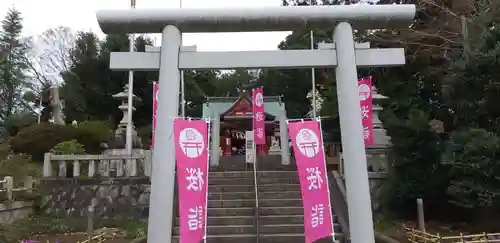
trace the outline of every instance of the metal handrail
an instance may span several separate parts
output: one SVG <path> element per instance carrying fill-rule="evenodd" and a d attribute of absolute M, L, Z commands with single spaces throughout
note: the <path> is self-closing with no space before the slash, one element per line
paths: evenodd
<path fill-rule="evenodd" d="M 258 243 L 259 241 L 260 236 L 260 232 L 259 215 L 260 217 L 259 204 L 258 186 L 257 175 L 257 165 L 256 146 L 254 141 L 254 150 L 253 152 L 255 153 L 253 167 L 254 180 L 255 200 L 255 215 L 256 235 L 256 242 Z"/>

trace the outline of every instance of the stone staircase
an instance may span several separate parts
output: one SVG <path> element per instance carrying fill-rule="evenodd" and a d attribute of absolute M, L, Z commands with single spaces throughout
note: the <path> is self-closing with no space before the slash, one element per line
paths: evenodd
<path fill-rule="evenodd" d="M 254 181 L 254 175 L 251 169 L 233 167 L 231 171 L 224 171 L 216 170 L 209 173 L 209 182 L 207 236 L 207 243 L 224 243 L 228 242 L 235 243 L 257 243 L 257 230 Z M 303 211 L 298 176 L 296 171 L 286 170 L 288 171 L 258 171 L 259 219 L 259 243 L 304 243 Z M 179 218 L 176 218 L 174 230 L 174 242 L 178 242 L 179 228 Z M 341 232 L 334 214 L 335 232 Z M 342 242 L 342 233 L 336 233 L 336 240 Z M 318 242 L 332 242 L 332 239 L 326 239 Z"/>
<path fill-rule="evenodd" d="M 304 242 L 304 228 L 303 209 L 298 176 L 296 171 L 262 171 L 258 173 L 258 181 L 260 212 L 259 216 L 260 230 L 260 242 L 269 242 L 283 243 L 287 242 L 294 243 Z M 342 242 L 343 237 L 335 214 L 333 218 L 336 235 L 335 237 L 336 241 Z M 332 242 L 332 238 L 319 241 L 317 242 Z"/>

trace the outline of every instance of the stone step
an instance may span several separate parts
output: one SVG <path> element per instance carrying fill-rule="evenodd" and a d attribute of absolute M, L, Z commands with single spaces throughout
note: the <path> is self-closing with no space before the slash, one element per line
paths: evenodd
<path fill-rule="evenodd" d="M 245 162 L 245 155 L 240 155 L 238 156 L 221 156 L 219 160 L 219 166 L 210 166 L 210 171 L 238 171 L 253 170 L 253 164 L 249 164 Z M 260 170 L 286 171 L 296 171 L 296 167 L 295 162 L 291 161 L 290 165 L 281 165 L 281 155 L 270 155 L 262 156 L 258 155 L 257 158 L 257 169 Z"/>
<path fill-rule="evenodd" d="M 254 207 L 240 207 L 238 208 L 208 208 L 207 212 L 208 216 L 208 217 L 217 216 L 255 216 L 255 212 Z"/>
<path fill-rule="evenodd" d="M 243 199 L 254 199 L 255 197 L 255 192 L 253 191 L 251 192 L 209 192 L 208 195 L 208 200 L 224 200 Z"/>
<path fill-rule="evenodd" d="M 296 175 L 295 177 L 262 177 L 258 178 L 258 181 L 259 185 L 264 184 L 299 184 L 299 179 Z"/>
<path fill-rule="evenodd" d="M 208 235 L 206 242 L 209 243 L 236 243 L 234 242 L 243 243 L 256 243 L 256 234 L 236 234 L 234 235 Z M 305 242 L 304 234 L 260 234 L 259 239 L 259 243 L 301 243 Z M 332 243 L 334 239 L 330 238 L 326 238 L 315 242 L 316 243 Z M 341 242 L 342 238 L 342 234 L 336 234 L 336 242 Z M 179 243 L 179 237 L 174 235 L 172 243 Z"/>
<path fill-rule="evenodd" d="M 209 185 L 254 185 L 254 179 L 253 177 L 249 178 L 239 178 L 235 177 L 225 178 L 211 178 L 209 177 L 208 181 Z M 299 180 L 297 176 L 293 177 L 289 177 L 291 178 L 283 177 L 259 177 L 258 180 L 259 185 L 262 184 L 299 184 Z"/>
<path fill-rule="evenodd" d="M 303 234 L 304 232 L 304 225 L 305 224 L 301 223 L 296 224 L 288 223 L 289 224 L 284 224 L 260 225 L 260 229 L 259 233 L 262 234 Z M 334 228 L 335 232 L 340 232 L 340 225 L 336 223 L 334 223 Z"/>
<path fill-rule="evenodd" d="M 255 192 L 253 191 L 251 192 L 209 192 L 208 199 L 211 200 L 221 200 L 242 199 L 255 199 Z M 301 199 L 301 192 L 298 190 L 294 191 L 283 191 L 259 192 L 259 199 Z"/>
<path fill-rule="evenodd" d="M 232 199 L 228 200 L 208 200 L 208 208 L 227 208 L 248 207 L 255 207 L 256 203 L 255 199 Z M 298 207 L 302 206 L 302 199 L 259 199 L 259 207 Z"/>
<path fill-rule="evenodd" d="M 278 224 L 282 224 L 286 222 L 299 222 L 303 223 L 303 208 L 301 207 L 261 207 L 263 208 L 259 208 L 259 218 L 265 218 L 270 221 L 273 221 Z M 338 221 L 337 217 L 333 212 L 332 215 L 332 219 L 334 223 L 338 223 Z M 287 218 L 285 217 L 289 217 L 291 221 L 286 221 L 286 220 L 282 218 Z M 297 218 L 293 219 L 295 217 L 300 217 L 300 219 Z"/>
<path fill-rule="evenodd" d="M 262 171 L 257 171 L 258 177 L 261 178 L 266 178 L 270 177 L 275 178 L 298 178 L 298 174 L 297 170 L 291 171 L 264 171 L 260 170 Z"/>
<path fill-rule="evenodd" d="M 258 188 L 259 192 L 271 192 L 292 191 L 300 191 L 300 185 L 298 184 L 279 184 L 275 183 L 277 184 L 262 184 L 258 185 Z M 253 192 L 254 190 L 254 186 L 252 185 L 209 185 L 209 192 Z"/>
<path fill-rule="evenodd" d="M 237 171 L 215 172 L 209 172 L 209 180 L 212 179 L 236 178 L 254 178 L 254 173 L 251 169 L 250 171 Z M 298 178 L 298 176 L 297 171 L 257 171 L 257 174 L 258 178 L 266 178 L 270 177 L 275 178 Z"/>
<path fill-rule="evenodd" d="M 300 197 L 297 199 L 260 199 L 259 197 L 259 207 L 302 207 L 302 200 Z"/>
<path fill-rule="evenodd" d="M 300 185 L 298 184 L 260 184 L 262 185 L 258 185 L 258 191 L 261 192 L 268 192 L 287 191 L 300 191 Z"/>
<path fill-rule="evenodd" d="M 210 235 L 222 235 L 243 234 L 255 234 L 256 232 L 256 227 L 253 225 L 220 225 L 214 226 L 208 225 L 207 228 L 207 234 Z M 179 235 L 180 231 L 180 227 L 174 227 L 173 235 Z"/>
<path fill-rule="evenodd" d="M 215 235 L 248 234 L 256 234 L 256 229 L 255 225 L 246 225 L 229 224 L 225 225 L 207 225 L 207 235 Z M 304 234 L 304 224 L 275 224 L 273 225 L 260 225 L 259 234 Z M 180 226 L 174 227 L 173 235 L 180 235 Z M 338 230 L 340 226 L 336 226 L 336 230 Z"/>
<path fill-rule="evenodd" d="M 208 203 L 208 208 L 230 208 L 249 207 L 255 207 L 256 203 L 255 199 L 232 199 L 230 200 L 209 200 Z"/>
<path fill-rule="evenodd" d="M 255 225 L 255 221 L 254 216 L 210 216 L 212 217 L 208 217 L 207 225 L 211 226 L 228 225 Z M 175 222 L 175 226 L 179 226 L 180 222 L 180 218 L 178 217 L 177 217 Z"/>
<path fill-rule="evenodd" d="M 303 231 L 303 216 L 304 215 L 273 215 L 269 216 L 260 216 L 259 218 L 259 222 L 261 226 L 283 225 L 301 225 Z M 337 219 L 335 215 L 333 215 L 333 219 L 335 230 L 335 232 L 341 232 L 340 224 L 337 223 Z M 304 232 L 302 231 L 301 231 L 302 234 Z"/>
<path fill-rule="evenodd" d="M 217 193 L 234 192 L 254 192 L 254 186 L 252 185 L 209 185 L 208 191 L 210 192 L 208 193 L 219 192 Z"/>
<path fill-rule="evenodd" d="M 295 188 L 298 190 L 292 190 L 272 191 L 263 191 L 259 192 L 259 199 L 301 199 L 301 195 L 300 188 Z"/>
<path fill-rule="evenodd" d="M 301 207 L 261 207 L 263 208 L 259 208 L 260 215 L 266 216 L 269 215 L 302 215 L 303 213 L 303 208 Z"/>
<path fill-rule="evenodd" d="M 261 225 L 290 224 L 303 224 L 303 215 L 260 215 L 259 218 L 259 222 Z"/>
<path fill-rule="evenodd" d="M 249 178 L 236 178 L 238 177 L 230 178 L 211 178 L 209 175 L 208 181 L 209 185 L 254 185 L 254 179 L 253 177 Z"/>
<path fill-rule="evenodd" d="M 210 216 L 207 223 L 209 226 L 226 225 L 255 225 L 255 216 Z M 259 222 L 261 226 L 264 225 L 272 225 L 295 224 L 303 224 L 303 215 L 271 215 L 265 216 L 261 215 L 259 218 Z M 175 226 L 179 226 L 181 218 L 177 217 L 175 222 Z M 335 215 L 333 219 L 336 226 L 339 224 L 335 223 L 337 219 Z"/>
<path fill-rule="evenodd" d="M 254 207 L 237 207 L 233 208 L 208 208 L 207 212 L 209 217 L 212 216 L 255 216 L 255 212 Z M 303 207 L 263 207 L 259 209 L 259 215 L 262 216 L 287 215 L 303 215 Z M 335 216 L 334 218 L 334 222 L 337 222 Z"/>

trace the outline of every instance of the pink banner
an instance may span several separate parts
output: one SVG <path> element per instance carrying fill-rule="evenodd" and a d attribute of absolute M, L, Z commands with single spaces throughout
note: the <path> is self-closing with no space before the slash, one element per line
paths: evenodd
<path fill-rule="evenodd" d="M 156 125 L 156 117 L 158 98 L 158 84 L 157 82 L 153 82 L 153 114 L 152 133 L 152 140 L 151 147 L 154 148 L 155 135 Z"/>
<path fill-rule="evenodd" d="M 265 133 L 265 118 L 264 107 L 263 88 L 261 87 L 253 89 L 253 114 L 254 114 L 253 118 L 254 136 L 255 144 L 259 145 L 266 144 Z"/>
<path fill-rule="evenodd" d="M 319 121 L 314 120 L 312 121 L 301 121 L 290 123 L 288 125 L 289 134 L 291 138 L 295 158 L 300 181 L 301 191 L 304 209 L 304 213 L 305 243 L 311 243 L 323 238 L 334 236 L 330 202 L 327 173 L 321 131 Z"/>
<path fill-rule="evenodd" d="M 365 146 L 370 146 L 374 144 L 373 133 L 373 129 L 372 106 L 372 78 L 371 76 L 359 80 L 358 85 L 359 94 L 361 111 L 363 130 L 363 134 L 365 143 Z"/>
<path fill-rule="evenodd" d="M 175 140 L 178 189 L 179 203 L 180 231 L 180 243 L 198 243 L 204 239 L 206 234 L 206 222 L 208 173 L 208 128 L 206 120 L 189 120 L 179 119 L 174 121 L 174 130 Z"/>

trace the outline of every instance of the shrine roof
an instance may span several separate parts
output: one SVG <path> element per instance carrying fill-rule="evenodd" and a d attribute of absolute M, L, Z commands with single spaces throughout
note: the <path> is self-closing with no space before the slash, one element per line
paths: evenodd
<path fill-rule="evenodd" d="M 239 97 L 207 97 L 207 102 L 205 103 L 225 103 L 227 102 L 233 104 Z M 282 102 L 281 100 L 281 96 L 264 96 L 264 102 Z"/>
<path fill-rule="evenodd" d="M 250 93 L 244 93 L 238 97 L 207 97 L 207 101 L 203 104 L 203 117 L 212 117 L 216 110 L 217 113 L 226 117 L 245 117 L 252 116 L 251 111 L 251 102 Z M 279 118 L 285 111 L 285 104 L 281 100 L 281 96 L 264 96 L 264 108 L 266 114 L 274 116 L 275 118 Z"/>

